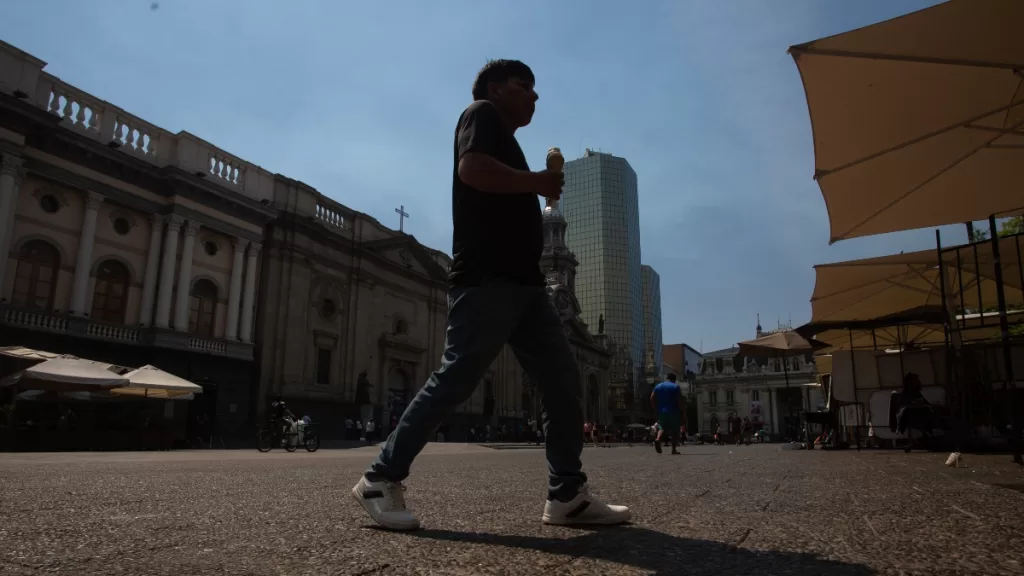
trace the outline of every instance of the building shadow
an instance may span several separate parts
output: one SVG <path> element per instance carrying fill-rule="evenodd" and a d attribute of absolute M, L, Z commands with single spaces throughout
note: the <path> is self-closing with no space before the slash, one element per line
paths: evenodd
<path fill-rule="evenodd" d="M 812 554 L 780 551 L 758 551 L 745 549 L 721 542 L 678 537 L 633 525 L 580 530 L 581 535 L 569 539 L 428 529 L 411 532 L 410 536 L 441 541 L 488 545 L 523 549 L 564 556 L 569 560 L 579 558 L 601 560 L 634 567 L 658 575 L 717 576 L 727 574 L 742 574 L 746 576 L 779 574 L 817 576 L 864 576 L 878 574 L 875 570 L 867 566 L 824 559 Z"/>

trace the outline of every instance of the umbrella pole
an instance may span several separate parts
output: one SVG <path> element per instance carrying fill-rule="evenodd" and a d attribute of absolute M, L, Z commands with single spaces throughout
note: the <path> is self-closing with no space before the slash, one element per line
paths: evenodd
<path fill-rule="evenodd" d="M 1018 401 L 1016 393 L 1017 388 L 1014 374 L 1005 295 L 998 232 L 994 216 L 990 216 L 989 220 L 998 307 L 1004 370 L 1003 388 L 1012 424 L 1011 437 L 1011 444 L 1013 452 L 1013 462 L 1019 465 L 1024 465 L 1024 458 L 1022 458 L 1019 410 L 1016 405 Z M 982 318 L 983 319 L 983 308 L 981 308 Z"/>
<path fill-rule="evenodd" d="M 851 369 L 852 380 L 854 395 L 854 401 L 857 401 L 857 386 L 856 363 L 856 358 L 853 346 L 854 345 L 852 329 L 848 329 L 848 333 L 850 341 Z M 860 450 L 860 443 L 859 428 L 861 424 L 861 411 L 858 406 L 856 414 L 857 414 L 856 424 L 854 428 L 855 437 L 858 453 Z M 872 339 L 874 343 L 875 337 L 874 328 L 872 328 Z"/>

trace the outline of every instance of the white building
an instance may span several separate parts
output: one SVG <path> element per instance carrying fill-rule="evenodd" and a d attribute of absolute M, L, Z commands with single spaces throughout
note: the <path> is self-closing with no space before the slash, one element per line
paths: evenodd
<path fill-rule="evenodd" d="M 747 358 L 740 355 L 738 346 L 704 354 L 695 383 L 697 398 L 699 428 L 701 432 L 713 433 L 718 425 L 724 433 L 730 416 L 762 424 L 771 433 L 779 437 L 793 437 L 799 426 L 799 416 L 802 411 L 824 409 L 824 399 L 816 377 L 816 367 L 810 354 L 791 358 Z M 757 337 L 766 335 L 758 324 Z"/>

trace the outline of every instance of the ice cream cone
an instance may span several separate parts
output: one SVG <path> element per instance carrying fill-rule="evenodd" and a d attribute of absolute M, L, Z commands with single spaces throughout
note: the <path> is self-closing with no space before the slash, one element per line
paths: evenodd
<path fill-rule="evenodd" d="M 546 168 L 550 171 L 562 172 L 565 161 L 563 155 L 558 147 L 553 147 L 548 150 L 546 158 Z M 546 207 L 557 210 L 558 202 L 559 201 L 548 198 L 546 201 Z"/>

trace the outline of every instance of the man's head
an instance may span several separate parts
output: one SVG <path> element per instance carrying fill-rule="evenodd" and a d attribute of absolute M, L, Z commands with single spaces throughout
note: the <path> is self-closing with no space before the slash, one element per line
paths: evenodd
<path fill-rule="evenodd" d="M 517 60 L 498 59 L 489 61 L 479 72 L 473 84 L 472 91 L 474 100 L 487 100 L 495 104 L 505 117 L 513 123 L 516 128 L 528 125 L 532 119 L 538 97 L 534 89 L 535 79 L 532 71 L 526 64 Z"/>
<path fill-rule="evenodd" d="M 677 380 L 677 375 L 673 373 L 669 373 L 667 377 L 667 380 L 671 382 L 676 382 Z"/>

